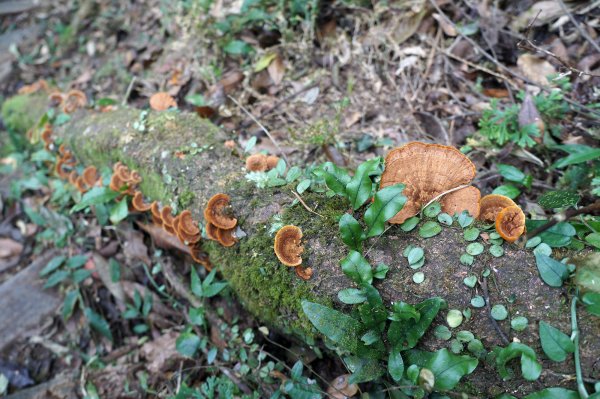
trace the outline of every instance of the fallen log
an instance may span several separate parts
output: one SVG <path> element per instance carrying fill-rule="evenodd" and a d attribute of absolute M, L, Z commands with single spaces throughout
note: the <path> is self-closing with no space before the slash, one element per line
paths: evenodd
<path fill-rule="evenodd" d="M 339 237 L 338 219 L 350 208 L 347 201 L 339 197 L 329 198 L 322 193 L 303 192 L 301 204 L 293 193 L 296 183 L 270 188 L 259 188 L 245 178 L 244 159 L 223 144 L 229 137 L 221 130 L 194 114 L 174 111 L 158 112 L 121 108 L 111 112 L 77 111 L 71 120 L 56 131 L 57 137 L 73 150 L 78 160 L 85 165 L 107 168 L 119 161 L 139 171 L 143 178 L 140 188 L 147 198 L 192 211 L 194 217 L 203 221 L 202 211 L 210 197 L 220 192 L 229 194 L 238 225 L 245 234 L 234 247 L 225 248 L 212 241 L 204 241 L 203 248 L 222 273 L 243 305 L 262 322 L 313 343 L 318 334 L 302 310 L 301 301 L 308 300 L 349 312 L 351 307 L 340 302 L 337 295 L 340 290 L 356 286 L 343 274 L 339 262 L 349 251 Z M 506 346 L 506 341 L 518 341 L 533 347 L 543 367 L 541 378 L 533 382 L 525 381 L 519 374 L 507 381 L 502 381 L 493 363 L 482 358 L 474 372 L 464 378 L 457 390 L 479 397 L 489 397 L 505 392 L 520 395 L 551 386 L 562 386 L 576 390 L 574 379 L 575 368 L 570 356 L 564 363 L 553 362 L 545 356 L 540 346 L 538 324 L 542 320 L 567 333 L 571 330 L 569 294 L 567 288 L 552 288 L 541 281 L 532 251 L 513 244 L 504 244 L 504 256 L 496 257 L 487 252 L 477 256 L 471 268 L 459 262 L 467 244 L 462 229 L 454 224 L 433 238 L 423 239 L 414 231 L 407 233 L 394 225 L 383 236 L 366 241 L 370 265 L 387 264 L 390 270 L 385 278 L 374 283 L 386 302 L 401 301 L 412 304 L 437 295 L 445 300 L 449 309 L 470 310 L 472 315 L 455 330 L 470 330 L 489 352 L 495 345 Z M 312 268 L 314 273 L 309 282 L 298 278 L 293 269 L 280 264 L 273 251 L 274 234 L 278 227 L 289 224 L 299 226 L 303 232 L 303 264 Z M 581 309 L 579 322 L 582 371 L 586 379 L 600 379 L 600 319 L 591 316 Z M 422 284 L 415 284 L 412 279 L 414 273 L 402 253 L 409 244 L 423 248 L 426 261 L 420 270 L 426 275 Z M 418 347 L 427 351 L 447 347 L 448 343 L 433 334 L 434 327 L 445 323 L 446 310 L 440 312 Z M 512 316 L 502 321 L 493 321 L 487 308 L 471 307 L 471 297 L 482 295 L 488 304 L 504 304 Z M 510 329 L 510 318 L 523 315 L 530 322 L 522 332 Z M 469 275 L 477 275 L 483 284 L 470 288 L 462 282 Z M 487 279 L 480 276 L 488 269 L 491 276 Z"/>

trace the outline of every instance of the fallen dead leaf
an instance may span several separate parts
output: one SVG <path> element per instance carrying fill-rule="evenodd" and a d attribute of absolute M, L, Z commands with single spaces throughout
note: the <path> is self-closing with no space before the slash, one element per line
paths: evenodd
<path fill-rule="evenodd" d="M 517 64 L 525 77 L 538 84 L 544 86 L 549 84 L 548 76 L 556 73 L 554 66 L 544 59 L 539 58 L 531 54 L 523 54 L 517 58 Z"/>
<path fill-rule="evenodd" d="M 123 248 L 123 253 L 130 263 L 135 260 L 140 261 L 147 265 L 151 265 L 151 261 L 148 255 L 148 249 L 143 240 L 143 232 L 137 231 L 130 227 L 121 227 L 123 224 L 119 225 L 119 230 L 123 235 L 124 239 Z"/>
<path fill-rule="evenodd" d="M 527 93 L 524 99 L 519 112 L 518 117 L 518 123 L 520 128 L 533 124 L 537 126 L 540 133 L 543 133 L 545 129 L 545 125 L 538 110 L 536 106 L 533 98 L 531 94 Z M 540 134 L 540 136 L 533 138 L 538 144 L 542 142 L 542 138 Z"/>
<path fill-rule="evenodd" d="M 177 107 L 177 104 L 173 97 L 171 97 L 168 93 L 164 92 L 159 92 L 152 95 L 149 100 L 150 106 L 153 110 L 159 111 L 163 111 L 168 109 L 172 107 Z"/>
<path fill-rule="evenodd" d="M 351 397 L 355 395 L 358 391 L 358 384 L 348 384 L 349 374 L 345 374 L 337 377 L 330 382 L 330 386 L 327 390 L 328 395 L 336 399 L 343 399 Z"/>
<path fill-rule="evenodd" d="M 8 238 L 0 238 L 0 258 L 6 258 L 16 256 L 21 254 L 23 250 L 23 245 L 20 243 Z"/>
<path fill-rule="evenodd" d="M 153 240 L 155 245 L 161 248 L 166 249 L 175 249 L 190 255 L 190 250 L 188 246 L 184 245 L 178 238 L 172 235 L 167 232 L 161 227 L 154 225 L 146 224 L 138 222 L 137 221 L 137 225 L 151 236 Z"/>
<path fill-rule="evenodd" d="M 278 54 L 271 62 L 267 68 L 268 73 L 271 79 L 275 85 L 279 85 L 283 79 L 285 71 L 285 66 L 280 56 Z"/>
<path fill-rule="evenodd" d="M 153 340 L 146 342 L 141 348 L 141 354 L 145 357 L 147 370 L 153 374 L 163 373 L 174 363 L 183 358 L 183 357 L 176 349 L 176 340 L 179 334 L 174 331 L 170 331 Z"/>
<path fill-rule="evenodd" d="M 440 14 L 436 13 L 433 13 L 433 17 L 438 23 L 446 35 L 451 37 L 455 37 L 459 34 L 458 33 L 453 25 L 447 22 L 445 18 L 443 18 Z"/>
<path fill-rule="evenodd" d="M 558 17 L 564 14 L 559 3 L 554 0 L 549 0 L 545 1 L 540 1 L 533 4 L 528 10 L 521 14 L 512 22 L 511 27 L 513 29 L 519 31 L 532 24 L 532 27 L 541 26 Z"/>

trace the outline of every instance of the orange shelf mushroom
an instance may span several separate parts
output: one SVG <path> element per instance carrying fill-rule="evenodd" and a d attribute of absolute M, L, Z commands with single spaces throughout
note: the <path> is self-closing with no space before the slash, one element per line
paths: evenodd
<path fill-rule="evenodd" d="M 176 224 L 174 221 L 174 227 L 177 233 L 178 238 L 184 243 L 193 244 L 199 242 L 201 238 L 201 233 L 199 228 L 197 222 L 193 220 L 190 210 L 185 210 L 179 214 L 176 219 Z"/>
<path fill-rule="evenodd" d="M 148 204 L 144 203 L 142 191 L 136 191 L 133 197 L 132 196 L 131 204 L 134 210 L 138 211 L 139 212 L 146 212 L 151 210 L 152 204 Z"/>
<path fill-rule="evenodd" d="M 494 222 L 501 210 L 507 207 L 514 206 L 518 205 L 511 199 L 505 196 L 497 194 L 490 194 L 481 198 L 480 203 L 480 214 L 478 219 L 487 222 Z"/>
<path fill-rule="evenodd" d="M 210 198 L 204 211 L 204 218 L 210 223 L 221 229 L 231 229 L 235 227 L 237 223 L 237 219 L 229 215 L 230 203 L 230 198 L 227 194 L 219 193 Z"/>
<path fill-rule="evenodd" d="M 271 156 L 267 156 L 266 160 L 267 164 L 267 170 L 270 170 L 276 167 L 280 159 L 280 158 L 274 155 L 269 155 Z"/>
<path fill-rule="evenodd" d="M 509 206 L 501 210 L 498 214 L 495 223 L 496 230 L 504 240 L 511 243 L 517 240 L 525 231 L 525 216 L 520 207 L 515 205 L 516 206 Z"/>
<path fill-rule="evenodd" d="M 287 266 L 293 267 L 301 265 L 302 261 L 301 255 L 303 251 L 303 247 L 300 245 L 302 237 L 302 232 L 299 227 L 292 225 L 285 225 L 276 234 L 274 244 L 274 251 L 280 262 Z"/>
<path fill-rule="evenodd" d="M 88 166 L 88 167 L 84 169 L 81 176 L 84 183 L 90 188 L 94 186 L 99 182 L 100 178 L 98 175 L 96 167 L 92 166 Z"/>
<path fill-rule="evenodd" d="M 206 271 L 210 272 L 213 267 L 207 254 L 202 251 L 200 245 L 194 244 L 189 246 L 190 250 L 190 254 L 193 260 L 200 264 L 204 267 Z"/>
<path fill-rule="evenodd" d="M 160 217 L 163 223 L 163 226 L 173 227 L 174 217 L 172 214 L 172 208 L 169 206 L 165 206 L 161 209 L 160 213 Z"/>
<path fill-rule="evenodd" d="M 207 237 L 211 240 L 218 241 L 218 238 L 217 233 L 219 228 L 217 227 L 213 224 L 209 222 L 207 222 L 206 225 L 206 233 Z"/>
<path fill-rule="evenodd" d="M 165 92 L 158 92 L 151 96 L 149 101 L 151 109 L 158 111 L 164 111 L 172 107 L 177 107 L 177 103 L 172 96 Z"/>
<path fill-rule="evenodd" d="M 161 216 L 161 214 L 158 201 L 155 201 L 151 204 L 150 209 L 153 223 L 158 226 L 162 226 L 163 224 Z"/>
<path fill-rule="evenodd" d="M 22 87 L 18 90 L 18 94 L 30 94 L 35 93 L 39 91 L 47 91 L 49 87 L 46 81 L 42 79 L 41 79 L 31 84 Z"/>
<path fill-rule="evenodd" d="M 439 195 L 450 190 L 470 183 L 476 175 L 476 169 L 473 163 L 463 154 L 454 147 L 416 142 L 412 142 L 391 150 L 385 158 L 385 169 L 381 177 L 380 188 L 403 182 L 406 186 L 402 194 L 407 197 L 407 201 L 402 210 L 388 221 L 397 225 L 418 213 L 424 205 Z M 479 200 L 480 196 L 476 188 L 471 186 L 446 194 L 440 201 L 443 211 L 450 214 L 467 210 L 476 218 L 479 214 Z"/>
<path fill-rule="evenodd" d="M 295 267 L 295 274 L 303 280 L 307 281 L 308 280 L 312 277 L 313 273 L 313 269 L 310 267 L 304 267 L 301 265 Z"/>
<path fill-rule="evenodd" d="M 44 127 L 44 129 L 41 134 L 41 140 L 45 143 L 44 148 L 50 152 L 53 148 L 53 142 L 52 135 L 53 131 L 51 125 L 47 123 L 46 123 Z"/>
<path fill-rule="evenodd" d="M 227 229 L 223 229 L 219 228 L 217 231 L 217 238 L 219 243 L 225 247 L 230 247 L 234 245 L 237 241 L 237 240 L 234 233 L 235 232 L 235 228 Z"/>
<path fill-rule="evenodd" d="M 63 96 L 62 107 L 63 112 L 67 114 L 73 113 L 77 109 L 85 107 L 87 103 L 87 99 L 86 94 L 79 90 L 71 90 Z"/>
<path fill-rule="evenodd" d="M 262 172 L 267 170 L 268 168 L 267 160 L 267 156 L 261 153 L 257 153 L 249 156 L 246 160 L 246 169 L 249 171 L 253 171 Z"/>

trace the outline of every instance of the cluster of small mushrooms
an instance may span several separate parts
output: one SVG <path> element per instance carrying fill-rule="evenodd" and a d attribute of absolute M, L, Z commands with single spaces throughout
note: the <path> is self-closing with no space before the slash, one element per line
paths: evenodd
<path fill-rule="evenodd" d="M 150 212 L 153 223 L 176 237 L 189 248 L 191 257 L 209 271 L 213 268 L 207 256 L 200 248 L 201 232 L 198 222 L 193 218 L 190 210 L 184 210 L 177 215 L 173 215 L 171 206 L 160 206 L 159 202 L 145 203 L 142 192 L 138 190 L 138 185 L 142 182 L 142 178 L 137 170 L 131 170 L 121 162 L 117 162 L 113 167 L 113 172 L 110 179 L 109 188 L 122 194 L 116 200 L 121 201 L 124 196 L 131 196 L 130 210 L 140 212 Z M 210 198 L 204 211 L 206 222 L 206 232 L 209 239 L 217 241 L 227 248 L 238 242 L 234 234 L 237 224 L 237 219 L 232 216 L 229 195 L 219 193 Z M 94 166 L 87 167 L 79 175 L 76 168 L 77 162 L 73 154 L 63 143 L 56 149 L 57 159 L 54 168 L 55 174 L 64 180 L 68 181 L 82 193 L 102 184 L 102 180 Z M 56 146 L 52 136 L 52 128 L 48 123 L 40 135 L 45 147 L 49 151 L 54 151 Z"/>
<path fill-rule="evenodd" d="M 433 200 L 438 199 L 442 207 L 442 211 L 451 215 L 467 210 L 471 216 L 486 222 L 495 222 L 497 232 L 508 242 L 514 242 L 525 230 L 525 216 L 520 208 L 510 198 L 499 195 L 488 195 L 482 198 L 479 189 L 470 185 L 476 174 L 476 168 L 469 158 L 453 147 L 436 144 L 429 144 L 418 142 L 412 142 L 390 151 L 385 160 L 385 169 L 381 177 L 380 186 L 382 188 L 403 182 L 406 186 L 401 195 L 407 196 L 407 200 L 402 210 L 388 221 L 393 224 L 400 224 L 419 213 L 423 207 Z"/>
<path fill-rule="evenodd" d="M 246 160 L 246 169 L 249 171 L 263 172 L 268 171 L 276 167 L 278 163 L 280 158 L 274 155 L 270 155 L 268 156 L 262 153 L 259 153 L 248 156 Z"/>

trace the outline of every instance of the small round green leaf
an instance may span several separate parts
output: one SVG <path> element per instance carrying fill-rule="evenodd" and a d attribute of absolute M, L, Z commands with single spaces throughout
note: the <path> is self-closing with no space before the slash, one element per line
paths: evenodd
<path fill-rule="evenodd" d="M 504 250 L 502 246 L 493 244 L 489 249 L 490 254 L 495 257 L 500 257 L 504 255 Z"/>
<path fill-rule="evenodd" d="M 493 232 L 489 234 L 489 238 L 492 239 L 499 239 L 501 238 L 500 234 L 496 232 Z"/>
<path fill-rule="evenodd" d="M 438 220 L 440 223 L 445 225 L 448 226 L 452 225 L 453 221 L 453 219 L 449 214 L 445 213 L 440 213 L 438 216 Z"/>
<path fill-rule="evenodd" d="M 438 325 L 434 330 L 434 334 L 436 338 L 442 340 L 446 341 L 450 339 L 452 335 L 450 330 L 444 325 Z"/>
<path fill-rule="evenodd" d="M 467 211 L 464 211 L 458 215 L 457 220 L 459 224 L 462 228 L 466 228 L 473 223 L 474 219 Z"/>
<path fill-rule="evenodd" d="M 459 340 L 455 339 L 454 339 L 450 341 L 450 343 L 449 348 L 452 353 L 457 354 L 461 353 L 463 351 L 464 347 L 462 343 Z"/>
<path fill-rule="evenodd" d="M 419 230 L 419 235 L 423 238 L 429 238 L 435 236 L 441 232 L 442 228 L 438 222 L 432 221 L 428 221 L 423 224 Z"/>
<path fill-rule="evenodd" d="M 471 305 L 476 308 L 481 308 L 485 306 L 485 301 L 483 297 L 478 295 L 471 299 Z"/>
<path fill-rule="evenodd" d="M 449 310 L 447 315 L 446 320 L 448 324 L 451 328 L 455 328 L 459 326 L 462 322 L 463 320 L 463 316 L 461 311 L 456 309 L 452 309 L 450 310 Z"/>
<path fill-rule="evenodd" d="M 436 217 L 441 211 L 441 205 L 439 202 L 435 201 L 426 207 L 423 211 L 424 215 L 431 218 Z"/>
<path fill-rule="evenodd" d="M 481 254 L 484 250 L 484 246 L 480 243 L 475 242 L 470 244 L 466 247 L 466 251 L 469 255 L 476 256 Z"/>
<path fill-rule="evenodd" d="M 480 230 L 475 227 L 471 227 L 464 230 L 464 239 L 467 241 L 475 241 L 479 236 Z"/>
<path fill-rule="evenodd" d="M 399 226 L 403 231 L 407 232 L 411 231 L 416 227 L 420 220 L 418 217 L 415 216 L 408 219 L 403 223 Z"/>
<path fill-rule="evenodd" d="M 542 241 L 541 237 L 537 236 L 535 236 L 527 241 L 525 245 L 526 248 L 534 248 L 542 242 Z"/>
<path fill-rule="evenodd" d="M 418 247 L 413 247 L 409 252 L 407 256 L 408 261 L 410 266 L 416 263 L 421 260 L 424 256 L 424 252 L 422 248 Z"/>
<path fill-rule="evenodd" d="M 501 304 L 498 304 L 493 306 L 491 310 L 491 314 L 494 319 L 499 321 L 504 320 L 508 317 L 508 312 L 505 306 Z"/>
<path fill-rule="evenodd" d="M 414 283 L 419 284 L 423 283 L 425 277 L 423 272 L 417 272 L 413 274 L 412 278 Z"/>
<path fill-rule="evenodd" d="M 516 316 L 518 317 L 514 317 L 511 321 L 511 328 L 515 330 L 516 331 L 522 331 L 527 328 L 528 324 L 528 320 L 526 317 L 522 316 Z"/>
<path fill-rule="evenodd" d="M 475 338 L 473 333 L 469 331 L 465 330 L 461 330 L 463 331 L 459 331 L 456 335 L 456 337 L 460 342 L 467 343 L 471 341 Z"/>
<path fill-rule="evenodd" d="M 477 282 L 477 278 L 475 275 L 471 275 L 467 277 L 463 279 L 463 281 L 466 286 L 471 288 L 475 287 L 475 286 Z"/>
<path fill-rule="evenodd" d="M 533 251 L 534 254 L 538 255 L 538 254 L 542 255 L 551 256 L 552 254 L 552 250 L 550 246 L 548 244 L 544 243 L 540 243 L 540 244 L 536 246 L 536 247 Z"/>
<path fill-rule="evenodd" d="M 474 257 L 471 255 L 466 253 L 462 255 L 461 254 L 460 261 L 463 265 L 470 266 L 474 263 Z"/>

